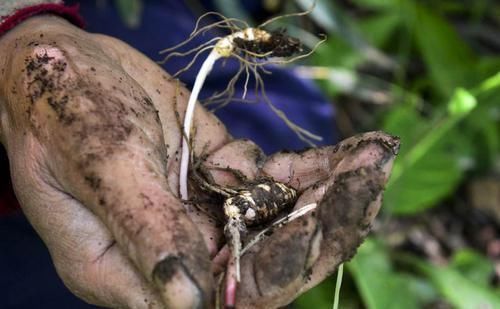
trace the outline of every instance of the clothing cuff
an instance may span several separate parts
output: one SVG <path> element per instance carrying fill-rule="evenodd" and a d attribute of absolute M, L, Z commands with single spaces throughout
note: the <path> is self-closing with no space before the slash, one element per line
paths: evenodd
<path fill-rule="evenodd" d="M 2 4 L 0 8 L 0 36 L 31 16 L 48 13 L 58 15 L 65 18 L 72 23 L 79 27 L 83 27 L 84 23 L 83 18 L 78 14 L 79 5 L 65 6 L 62 0 L 6 0 L 7 3 Z"/>

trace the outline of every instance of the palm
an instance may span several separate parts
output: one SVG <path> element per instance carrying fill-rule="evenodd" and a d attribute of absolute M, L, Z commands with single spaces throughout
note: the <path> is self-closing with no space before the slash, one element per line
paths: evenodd
<path fill-rule="evenodd" d="M 293 300 L 299 292 L 304 291 L 318 283 L 341 263 L 351 257 L 353 251 L 360 244 L 380 206 L 380 195 L 388 175 L 393 157 L 397 151 L 398 143 L 396 139 L 379 132 L 373 132 L 351 138 L 335 146 L 309 150 L 301 153 L 279 153 L 264 159 L 257 146 L 247 141 L 234 141 L 230 142 L 209 156 L 204 163 L 204 168 L 211 173 L 215 182 L 223 187 L 228 186 L 238 187 L 242 185 L 241 180 L 234 176 L 236 170 L 245 175 L 249 180 L 262 176 L 271 177 L 298 190 L 300 196 L 294 208 L 295 210 L 313 202 L 320 204 L 318 210 L 305 216 L 278 229 L 268 238 L 258 243 L 242 257 L 242 281 L 237 300 L 239 305 L 251 307 L 268 306 L 281 306 Z M 215 276 L 226 269 L 229 252 L 224 248 L 222 205 L 219 199 L 218 203 L 207 205 L 201 209 L 191 206 L 191 217 L 201 229 L 212 256 L 217 255 L 214 259 Z M 254 162 L 265 160 L 261 168 Z M 312 277 L 305 276 L 306 273 L 313 273 Z M 238 158 L 238 160 L 227 160 L 227 158 Z M 249 232 L 258 231 L 260 227 Z"/>

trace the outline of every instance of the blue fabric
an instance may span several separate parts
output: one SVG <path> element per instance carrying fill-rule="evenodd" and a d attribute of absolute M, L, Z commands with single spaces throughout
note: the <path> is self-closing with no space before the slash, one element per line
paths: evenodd
<path fill-rule="evenodd" d="M 22 214 L 0 218 L 0 309 L 97 308 L 86 304 L 75 297 L 65 288 L 55 272 L 47 250 Z M 195 19 L 187 7 L 180 1 L 173 0 L 153 1 L 144 0 L 145 7 L 141 26 L 134 30 L 127 28 L 120 20 L 115 9 L 109 5 L 103 9 L 96 9 L 96 1 L 81 1 L 81 12 L 87 22 L 87 31 L 104 33 L 124 40 L 154 60 L 161 60 L 158 51 L 185 39 L 194 27 Z M 324 136 L 326 145 L 332 143 L 336 140 L 333 122 L 333 110 L 312 83 L 298 79 L 286 70 L 273 68 L 271 76 L 265 76 L 268 95 L 274 103 L 285 111 L 289 118 L 312 132 Z M 232 104 L 216 113 L 235 137 L 251 138 L 268 153 L 283 149 L 299 149 L 305 146 L 285 124 L 264 104 Z M 217 66 L 209 77 L 202 96 L 206 97 L 215 91 L 224 89 L 225 85 L 224 81 L 231 77 L 236 68 L 235 63 L 228 62 L 225 67 Z M 187 59 L 174 59 L 165 65 L 167 71 L 174 72 L 186 64 Z M 196 72 L 193 70 L 181 76 L 181 80 L 190 87 L 193 83 Z M 199 44 L 209 37 L 205 36 L 191 45 Z M 241 87 L 235 94 L 241 96 Z M 78 1 L 65 1 L 70 4 Z"/>
<path fill-rule="evenodd" d="M 183 41 L 194 28 L 196 19 L 182 1 L 145 1 L 144 14 L 140 28 L 133 30 L 129 29 L 120 21 L 116 10 L 109 5 L 101 10 L 96 10 L 93 1 L 82 3 L 81 11 L 87 22 L 87 31 L 104 33 L 121 39 L 135 47 L 154 60 L 161 60 L 162 56 L 158 52 L 162 49 L 172 46 Z M 328 103 L 315 86 L 309 81 L 299 79 L 290 72 L 282 69 L 271 69 L 273 74 L 269 76 L 264 75 L 267 93 L 273 103 L 285 111 L 290 119 L 313 133 L 324 137 L 322 144 L 332 144 L 336 139 L 333 122 L 333 110 L 332 105 Z M 308 146 L 298 139 L 292 131 L 263 103 L 258 104 L 231 104 L 216 113 L 226 125 L 233 136 L 240 138 L 250 138 L 260 145 L 267 154 L 283 149 L 297 150 Z M 209 76 L 200 97 L 208 97 L 216 91 L 223 90 L 229 78 L 233 76 L 237 69 L 234 61 L 230 61 L 224 68 L 220 61 Z M 173 74 L 186 65 L 191 60 L 190 56 L 172 59 L 164 65 L 167 71 Z M 179 76 L 181 80 L 191 88 L 198 70 L 204 57 L 200 58 L 190 71 Z M 211 35 L 217 35 L 212 32 L 196 38 L 192 43 L 186 46 L 186 50 L 205 42 L 210 39 Z M 241 97 L 241 87 L 235 97 Z"/>
<path fill-rule="evenodd" d="M 72 295 L 59 278 L 56 273 L 46 247 L 26 220 L 22 213 L 5 217 L 0 217 L 0 309 L 48 309 L 63 308 L 82 309 L 99 308 L 87 304 Z"/>

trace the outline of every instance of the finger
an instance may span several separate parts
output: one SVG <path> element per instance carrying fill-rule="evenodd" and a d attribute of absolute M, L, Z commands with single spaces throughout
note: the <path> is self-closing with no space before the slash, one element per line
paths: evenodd
<path fill-rule="evenodd" d="M 288 299 L 292 299 L 303 284 L 303 275 L 307 266 L 314 262 L 317 257 L 317 246 L 322 237 L 321 227 L 317 223 L 317 213 L 313 211 L 297 219 L 274 231 L 271 236 L 252 247 L 241 259 L 241 280 L 236 297 L 236 307 L 249 308 L 273 308 L 279 305 L 286 305 Z M 297 202 L 296 209 L 300 208 L 319 198 L 320 190 L 304 192 Z"/>
<path fill-rule="evenodd" d="M 296 208 L 311 202 L 319 202 L 318 210 L 299 219 L 274 232 L 272 236 L 253 251 L 253 255 L 244 256 L 242 264 L 244 282 L 238 292 L 238 304 L 244 307 L 249 306 L 261 307 L 265 304 L 270 307 L 281 306 L 291 302 L 299 292 L 303 291 L 304 285 L 308 287 L 319 282 L 340 263 L 351 256 L 368 231 L 369 225 L 380 207 L 380 196 L 394 155 L 394 147 L 386 147 L 387 143 L 398 144 L 394 138 L 379 134 L 362 135 L 354 146 L 343 150 L 343 158 L 336 161 L 335 166 L 328 179 L 318 182 L 303 193 L 297 203 Z M 295 167 L 299 170 L 308 170 L 295 162 Z"/>
<path fill-rule="evenodd" d="M 165 303 L 172 308 L 203 305 L 209 302 L 212 294 L 212 279 L 207 249 L 197 228 L 187 216 L 181 204 L 169 190 L 166 178 L 166 148 L 156 111 L 150 100 L 140 87 L 112 61 L 97 48 L 86 46 L 89 52 L 82 54 L 75 51 L 74 40 L 66 39 L 73 34 L 64 33 L 57 46 L 41 44 L 27 57 L 36 64 L 20 81 L 19 89 L 25 89 L 31 110 L 27 119 L 31 125 L 37 125 L 46 129 L 34 132 L 43 145 L 48 145 L 46 152 L 52 156 L 45 159 L 60 188 L 69 193 L 85 205 L 104 222 L 121 248 L 146 278 L 156 284 Z M 80 72 L 96 72 L 91 80 Z M 53 41 L 57 33 L 52 33 L 43 38 Z M 120 81 L 121 89 L 110 89 Z M 67 66 L 54 66 L 63 61 Z M 41 70 L 48 71 L 42 75 Z"/>
<path fill-rule="evenodd" d="M 189 96 L 189 92 L 180 81 L 173 78 L 154 62 L 132 47 L 121 41 L 105 35 L 94 35 L 95 39 L 110 56 L 120 61 L 123 68 L 148 94 L 159 113 L 164 135 L 168 141 L 168 157 L 173 158 L 178 158 L 181 145 L 181 128 L 186 107 Z M 194 153 L 198 156 L 202 154 L 210 154 L 229 142 L 231 138 L 225 127 L 215 115 L 207 111 L 198 104 L 194 111 L 193 128 Z M 169 183 L 172 188 L 178 188 L 178 174 L 179 164 L 178 160 L 171 160 L 169 167 Z"/>
<path fill-rule="evenodd" d="M 399 143 L 397 138 L 388 135 L 382 132 L 376 131 L 357 135 L 342 141 L 338 144 L 334 146 L 330 146 L 317 149 L 311 149 L 301 153 L 293 153 L 287 152 L 281 153 L 277 153 L 269 157 L 262 169 L 262 173 L 272 177 L 276 180 L 287 184 L 299 190 L 303 190 L 318 182 L 326 179 L 330 177 L 333 170 L 338 169 L 337 165 L 343 161 L 344 157 L 368 143 L 375 143 L 388 150 L 387 158 L 391 158 L 398 151 Z M 373 161 L 369 152 L 364 152 L 361 157 L 355 157 L 356 165 L 362 164 L 362 161 Z"/>
<path fill-rule="evenodd" d="M 193 163 L 195 167 L 190 173 L 195 173 L 199 176 L 191 180 L 191 189 L 195 192 L 200 192 L 206 183 L 220 187 L 235 186 L 239 185 L 244 181 L 254 179 L 258 172 L 258 166 L 261 166 L 264 161 L 265 156 L 259 147 L 249 140 L 235 140 L 226 144 L 213 152 L 205 158 L 195 158 Z M 211 259 L 214 257 L 225 242 L 223 230 L 224 220 L 225 222 L 222 204 L 214 204 L 210 199 L 206 202 L 196 202 L 198 206 L 188 205 L 188 214 L 190 214 L 193 221 L 203 233 L 204 238 L 209 250 Z M 194 197 L 202 195 L 194 193 Z"/>
<path fill-rule="evenodd" d="M 23 208 L 24 212 L 48 248 L 57 271 L 65 284 L 73 293 L 89 303 L 100 306 L 114 308 L 164 308 L 160 296 L 152 285 L 139 273 L 135 267 L 119 248 L 110 233 L 97 217 L 70 196 L 58 191 L 44 180 L 39 178 L 40 172 L 25 168 L 33 162 L 20 161 L 21 156 L 11 156 L 11 163 L 16 194 Z M 31 148 L 37 153 L 42 153 L 36 148 Z"/>
<path fill-rule="evenodd" d="M 368 233 L 374 218 L 381 206 L 383 185 L 386 181 L 386 176 L 382 170 L 363 168 L 340 174 L 335 185 L 328 189 L 320 205 L 319 211 L 320 223 L 322 227 L 323 237 L 320 248 L 320 254 L 314 265 L 308 269 L 308 275 L 299 293 L 306 291 L 319 283 L 335 270 L 340 264 L 351 259 L 355 254 L 356 250 Z"/>
<path fill-rule="evenodd" d="M 317 182 L 326 179 L 330 176 L 333 169 L 340 159 L 340 156 L 337 157 L 333 146 L 328 146 L 323 148 L 307 150 L 301 153 L 281 152 L 274 154 L 269 157 L 261 170 L 261 173 L 271 177 L 275 180 L 286 184 L 300 191 L 302 191 Z"/>
<path fill-rule="evenodd" d="M 390 175 L 394 159 L 399 147 L 399 140 L 388 136 L 390 147 L 384 151 L 380 148 L 374 147 L 374 145 L 380 145 L 375 139 L 371 142 L 367 141 L 363 143 L 365 151 L 355 152 L 352 157 L 346 157 L 338 167 L 339 173 L 335 180 L 336 184 L 329 189 L 322 200 L 319 210 L 324 239 L 329 241 L 322 242 L 321 253 L 316 263 L 311 269 L 307 284 L 303 286 L 302 291 L 309 289 L 323 280 L 327 274 L 332 273 L 340 263 L 350 259 L 355 254 L 355 250 L 367 235 L 372 223 L 382 204 L 382 196 L 384 187 Z M 365 164 L 360 167 L 361 162 L 369 162 L 373 164 Z"/>
<path fill-rule="evenodd" d="M 239 139 L 228 143 L 210 154 L 205 161 L 204 166 L 210 173 L 215 183 L 221 186 L 234 186 L 240 184 L 242 181 L 254 179 L 265 161 L 265 156 L 261 149 L 256 144 L 249 140 L 243 139 Z"/>
<path fill-rule="evenodd" d="M 225 245 L 217 254 L 212 260 L 213 270 L 214 275 L 219 275 L 219 274 L 224 272 L 227 266 L 227 263 L 230 257 L 230 251 L 228 245 Z"/>
<path fill-rule="evenodd" d="M 168 183 L 171 191 L 177 194 L 179 189 L 179 176 L 182 123 L 189 96 L 189 93 L 182 83 L 174 79 L 159 66 L 132 47 L 121 41 L 114 38 L 102 35 L 95 35 L 95 39 L 106 52 L 112 57 L 119 60 L 123 69 L 147 92 L 158 112 L 166 143 L 168 161 L 167 170 Z M 231 139 L 225 127 L 214 115 L 198 105 L 195 109 L 193 124 L 193 134 L 191 139 L 193 144 L 193 152 L 196 157 L 205 156 L 215 152 L 224 147 Z M 211 257 L 215 255 L 220 247 L 223 237 L 221 230 L 217 223 L 218 214 L 212 214 L 216 211 L 220 213 L 221 209 L 213 210 L 213 205 L 197 207 L 192 204 L 186 204 L 186 208 L 191 219 L 202 233 Z M 230 177 L 230 173 L 225 173 L 226 177 Z M 213 170 L 213 174 L 221 173 Z"/>

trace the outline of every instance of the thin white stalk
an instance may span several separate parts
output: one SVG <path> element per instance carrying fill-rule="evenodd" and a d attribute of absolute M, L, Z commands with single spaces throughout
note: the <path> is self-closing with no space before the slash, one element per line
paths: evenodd
<path fill-rule="evenodd" d="M 335 293 L 334 301 L 332 309 L 338 309 L 339 302 L 340 296 L 340 291 L 342 282 L 343 274 L 343 268 L 344 264 L 342 262 L 339 267 L 338 269 L 336 282 Z"/>
<path fill-rule="evenodd" d="M 269 226 L 262 230 L 248 242 L 248 243 L 241 251 L 240 256 L 241 256 L 254 245 L 264 238 L 265 235 L 269 230 L 274 229 L 278 226 L 282 224 L 286 224 L 300 217 L 317 208 L 317 203 L 311 203 L 300 208 L 290 213 L 286 216 L 274 222 Z"/>
<path fill-rule="evenodd" d="M 188 104 L 185 113 L 183 127 L 183 131 L 182 148 L 179 181 L 180 191 L 180 195 L 183 200 L 187 200 L 188 198 L 187 180 L 190 157 L 190 136 L 194 111 L 199 94 L 206 78 L 212 69 L 214 64 L 221 56 L 215 49 L 213 49 L 203 63 L 196 77 L 194 85 L 188 101 Z"/>

